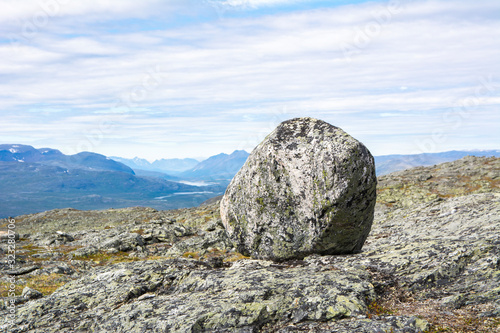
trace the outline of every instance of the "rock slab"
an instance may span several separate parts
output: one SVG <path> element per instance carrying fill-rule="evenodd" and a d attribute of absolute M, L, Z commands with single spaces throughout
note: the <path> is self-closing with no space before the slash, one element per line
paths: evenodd
<path fill-rule="evenodd" d="M 295 118 L 282 123 L 255 148 L 242 168 L 231 181 L 221 202 L 221 218 L 228 234 L 238 251 L 254 258 L 279 261 L 303 257 L 310 254 L 342 254 L 355 253 L 361 249 L 371 229 L 376 197 L 376 180 L 374 158 L 365 146 L 342 130 L 323 121 L 311 118 Z"/>

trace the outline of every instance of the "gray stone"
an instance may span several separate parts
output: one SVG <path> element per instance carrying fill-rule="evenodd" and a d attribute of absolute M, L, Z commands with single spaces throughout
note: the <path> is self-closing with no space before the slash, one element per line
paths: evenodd
<path fill-rule="evenodd" d="M 187 252 L 195 252 L 199 254 L 203 254 L 207 253 L 210 248 L 216 248 L 220 250 L 226 250 L 231 248 L 231 243 L 228 238 L 224 230 L 219 229 L 212 232 L 207 232 L 202 236 L 198 236 L 192 237 L 176 243 L 167 251 L 167 255 L 181 255 Z"/>
<path fill-rule="evenodd" d="M 262 330 L 266 333 L 273 333 L 277 332 L 281 333 L 302 332 L 314 332 L 355 333 L 417 333 L 428 332 L 429 325 L 426 321 L 417 317 L 391 316 L 377 320 L 365 318 L 358 318 L 354 320 L 350 318 L 331 322 L 320 323 L 314 322 L 305 322 L 286 326 L 277 330 L 273 327 L 269 330 Z"/>
<path fill-rule="evenodd" d="M 5 271 L 6 274 L 13 276 L 17 276 L 27 274 L 39 269 L 39 266 L 35 265 L 29 265 L 31 266 L 20 267 L 22 268 L 11 270 Z"/>
<path fill-rule="evenodd" d="M 91 245 L 86 247 L 80 248 L 69 253 L 73 256 L 76 257 L 87 257 L 98 253 L 98 248 L 94 246 Z"/>
<path fill-rule="evenodd" d="M 138 226 L 136 230 L 131 232 L 137 232 L 140 230 L 142 237 L 147 244 L 162 242 L 169 243 L 173 243 L 177 242 L 180 237 L 183 237 L 193 235 L 193 233 L 191 229 L 180 224 L 173 222 L 161 222 L 165 224 L 163 224 L 152 222 L 151 225 L 142 225 Z"/>
<path fill-rule="evenodd" d="M 368 304 L 376 298 L 367 273 L 357 270 L 324 272 L 306 267 L 298 267 L 287 270 L 273 266 L 268 262 L 256 262 L 252 265 L 241 265 L 236 269 L 222 269 L 214 270 L 202 262 L 191 260 L 159 260 L 120 264 L 98 268 L 79 279 L 68 283 L 51 295 L 18 309 L 15 327 L 30 325 L 30 331 L 41 332 L 81 331 L 128 332 L 255 332 L 266 323 L 282 320 L 286 323 L 296 323 L 302 321 L 326 321 L 362 315 L 368 311 Z M 65 325 L 63 329 L 57 325 Z"/>
<path fill-rule="evenodd" d="M 22 292 L 22 294 L 21 296 L 26 299 L 31 300 L 41 298 L 43 297 L 43 294 L 40 292 L 34 289 L 29 287 L 25 287 Z"/>
<path fill-rule="evenodd" d="M 166 242 L 171 243 L 176 241 L 177 240 L 177 236 L 171 231 L 164 228 L 156 228 L 151 230 L 151 238 L 159 242 Z"/>
<path fill-rule="evenodd" d="M 56 231 L 55 233 L 51 233 L 46 235 L 39 243 L 44 246 L 57 246 L 68 243 L 74 241 L 74 239 L 70 234 L 60 231 Z"/>
<path fill-rule="evenodd" d="M 65 263 L 62 263 L 62 264 L 49 268 L 48 271 L 49 274 L 57 274 L 61 275 L 62 274 L 67 275 L 71 275 L 75 273 L 75 270 Z"/>
<path fill-rule="evenodd" d="M 134 233 L 123 233 L 125 234 L 120 234 L 104 242 L 100 247 L 100 248 L 113 251 L 115 249 L 119 251 L 128 251 L 135 250 L 139 245 L 139 247 L 144 245 L 144 240 L 141 235 Z"/>
<path fill-rule="evenodd" d="M 69 234 L 62 231 L 56 231 L 57 239 L 57 240 L 65 243 L 68 242 L 74 241 L 74 238 Z"/>
<path fill-rule="evenodd" d="M 221 215 L 224 226 L 239 252 L 253 257 L 279 261 L 294 258 L 300 258 L 312 253 L 327 254 L 346 254 L 360 251 L 369 233 L 372 225 L 376 194 L 376 181 L 374 160 L 367 148 L 342 130 L 323 121 L 310 118 L 297 118 L 283 122 L 255 148 L 242 168 L 232 180 L 221 202 Z"/>

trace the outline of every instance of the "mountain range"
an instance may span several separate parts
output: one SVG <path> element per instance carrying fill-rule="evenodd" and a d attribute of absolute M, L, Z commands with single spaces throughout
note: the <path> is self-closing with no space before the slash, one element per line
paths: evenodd
<path fill-rule="evenodd" d="M 99 154 L 88 152 L 83 152 L 73 155 L 66 155 L 55 149 L 47 148 L 35 149 L 33 146 L 13 144 L 0 144 L 0 162 L 40 163 L 40 164 L 70 169 L 78 169 L 92 171 L 110 171 L 123 172 L 131 174 L 135 174 L 131 168 L 107 157 Z"/>
<path fill-rule="evenodd" d="M 130 167 L 138 174 L 144 174 L 145 169 L 158 172 L 149 176 L 163 177 L 167 174 L 171 176 L 169 179 L 204 180 L 230 180 L 244 164 L 249 155 L 246 151 L 241 150 L 237 150 L 230 154 L 218 154 L 196 164 L 194 167 L 183 170 L 180 168 L 175 172 L 170 172 L 166 169 L 152 167 L 157 161 L 152 163 L 138 158 L 128 159 L 112 157 L 114 159 Z M 383 175 L 419 166 L 430 166 L 446 162 L 457 160 L 469 155 L 480 157 L 482 156 L 491 157 L 491 156 L 500 157 L 500 150 L 472 150 L 456 151 L 415 154 L 407 155 L 399 154 L 374 156 L 377 175 Z M 177 163 L 185 160 L 173 159 L 162 159 L 163 163 Z M 138 159 L 142 163 L 137 163 Z"/>
<path fill-rule="evenodd" d="M 119 157 L 111 156 L 110 158 L 118 162 L 122 163 L 135 170 L 139 170 L 165 173 L 174 176 L 183 172 L 191 169 L 195 167 L 199 162 L 198 160 L 191 158 L 180 159 L 176 158 L 172 159 L 164 159 L 156 160 L 151 163 L 148 160 L 137 157 L 130 159 L 123 158 Z"/>
<path fill-rule="evenodd" d="M 0 217 L 14 216 L 59 208 L 94 209 L 120 208 L 134 206 L 147 206 L 159 209 L 171 209 L 195 206 L 212 197 L 222 194 L 227 184 L 220 185 L 216 184 L 201 187 L 168 180 L 161 177 L 139 176 L 130 167 L 99 154 L 84 152 L 73 155 L 66 155 L 57 150 L 48 148 L 36 149 L 28 145 L 2 144 L 0 148 Z"/>
<path fill-rule="evenodd" d="M 451 151 L 435 153 L 426 153 L 410 155 L 391 155 L 375 156 L 376 171 L 378 176 L 385 175 L 397 171 L 399 171 L 419 166 L 430 166 L 446 162 L 451 162 L 462 158 L 469 155 L 480 157 L 500 157 L 500 150 L 471 150 L 469 151 Z"/>
<path fill-rule="evenodd" d="M 222 153 L 211 157 L 199 163 L 195 167 L 184 172 L 180 175 L 184 178 L 194 180 L 222 181 L 227 180 L 231 180 L 247 160 L 249 153 L 243 150 L 237 150 L 230 154 Z"/>
<path fill-rule="evenodd" d="M 164 175 L 154 174 L 150 172 L 160 172 L 172 176 L 170 179 L 197 181 L 225 181 L 230 180 L 243 165 L 250 154 L 243 150 L 237 150 L 230 154 L 221 153 L 200 162 L 194 159 L 187 158 L 185 159 L 165 159 L 157 160 L 151 163 L 144 159 L 137 158 L 127 159 L 119 157 L 111 157 L 111 158 L 128 166 L 134 170 L 137 174 L 161 177 L 165 177 Z"/>
<path fill-rule="evenodd" d="M 55 149 L 47 148 L 37 149 L 31 146 L 15 144 L 0 144 L 0 218 L 44 211 L 57 208 L 96 209 L 120 208 L 134 206 L 146 206 L 162 210 L 196 206 L 210 198 L 223 194 L 230 181 L 245 162 L 249 155 L 246 151 L 237 150 L 230 154 L 218 154 L 200 162 L 194 159 L 162 159 L 152 163 L 140 158 L 128 159 L 117 157 L 110 158 L 96 153 L 84 152 L 73 155 L 66 155 Z M 481 151 L 454 151 L 413 155 L 395 155 L 375 156 L 377 175 L 383 175 L 417 166 L 427 166 L 453 161 L 468 155 L 500 157 L 500 150 Z"/>

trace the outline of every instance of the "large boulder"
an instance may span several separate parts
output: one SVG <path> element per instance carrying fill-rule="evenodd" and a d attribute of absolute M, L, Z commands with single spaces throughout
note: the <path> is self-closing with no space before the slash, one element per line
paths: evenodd
<path fill-rule="evenodd" d="M 242 168 L 231 181 L 221 202 L 221 218 L 228 234 L 238 251 L 255 258 L 279 261 L 303 257 L 311 253 L 326 254 L 346 254 L 360 251 L 371 229 L 376 196 L 376 180 L 374 160 L 367 148 L 342 130 L 323 121 L 311 118 L 295 118 L 282 123 L 255 148 Z"/>

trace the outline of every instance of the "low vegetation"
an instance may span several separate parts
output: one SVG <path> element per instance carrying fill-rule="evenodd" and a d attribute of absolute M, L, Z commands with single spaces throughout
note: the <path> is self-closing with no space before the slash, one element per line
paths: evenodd
<path fill-rule="evenodd" d="M 295 267 L 310 267 L 330 275 L 358 269 L 369 273 L 367 280 L 374 285 L 376 297 L 365 304 L 359 316 L 366 320 L 382 322 L 391 318 L 418 318 L 428 323 L 427 333 L 447 332 L 452 333 L 484 332 L 500 332 L 500 320 L 494 300 L 498 301 L 497 280 L 499 267 L 495 220 L 500 190 L 500 159 L 485 158 L 471 160 L 467 158 L 450 164 L 398 173 L 388 176 L 379 177 L 377 218 L 373 229 L 362 253 L 350 256 L 318 256 L 316 266 L 305 260 L 296 263 L 282 262 L 269 269 L 284 272 Z M 221 274 L 235 262 L 249 259 L 217 238 L 222 230 L 217 202 L 204 207 L 163 211 L 139 207 L 101 211 L 81 211 L 65 209 L 21 217 L 15 222 L 21 237 L 16 244 L 17 267 L 38 266 L 37 270 L 16 276 L 15 295 L 20 296 L 24 287 L 34 288 L 46 296 L 71 281 L 81 278 L 88 271 L 94 269 L 105 272 L 112 265 L 129 266 L 156 265 L 169 259 L 186 266 L 193 265 L 203 274 Z M 79 243 L 90 229 L 96 229 L 92 237 L 107 233 L 117 235 L 121 232 L 147 238 L 141 250 L 134 247 L 126 251 L 99 248 L 96 253 L 75 256 L 72 252 L 90 244 Z M 263 332 L 272 332 L 281 327 L 295 327 L 300 332 L 335 329 L 335 321 L 305 322 L 295 324 L 270 322 L 260 327 Z M 464 225 L 469 226 L 463 242 L 446 240 L 447 234 L 443 234 L 435 240 L 422 237 L 418 242 L 414 242 L 415 229 L 425 228 L 429 233 L 452 228 L 454 238 Z M 70 234 L 76 240 L 47 245 L 46 241 L 57 237 L 57 231 Z M 10 285 L 5 274 L 0 277 L 0 297 L 7 297 Z M 443 304 L 443 298 L 465 294 L 468 301 L 455 304 Z M 432 274 L 433 284 L 414 280 L 419 273 Z M 153 288 L 145 296 L 167 294 L 171 285 L 164 285 L 160 293 Z M 461 280 L 471 287 L 479 282 L 484 290 L 475 291 L 475 287 L 467 288 L 459 285 Z M 154 239 L 152 230 L 164 230 L 163 239 Z M 253 266 L 253 262 L 239 262 L 236 267 Z M 385 328 L 380 332 L 403 332 L 395 328 Z M 443 277 L 439 275 L 448 269 L 453 275 Z M 408 279 L 419 288 L 411 288 Z M 474 220 L 477 215 L 483 220 Z M 407 231 L 409 224 L 414 229 Z M 107 239 L 101 237 L 99 243 Z"/>

